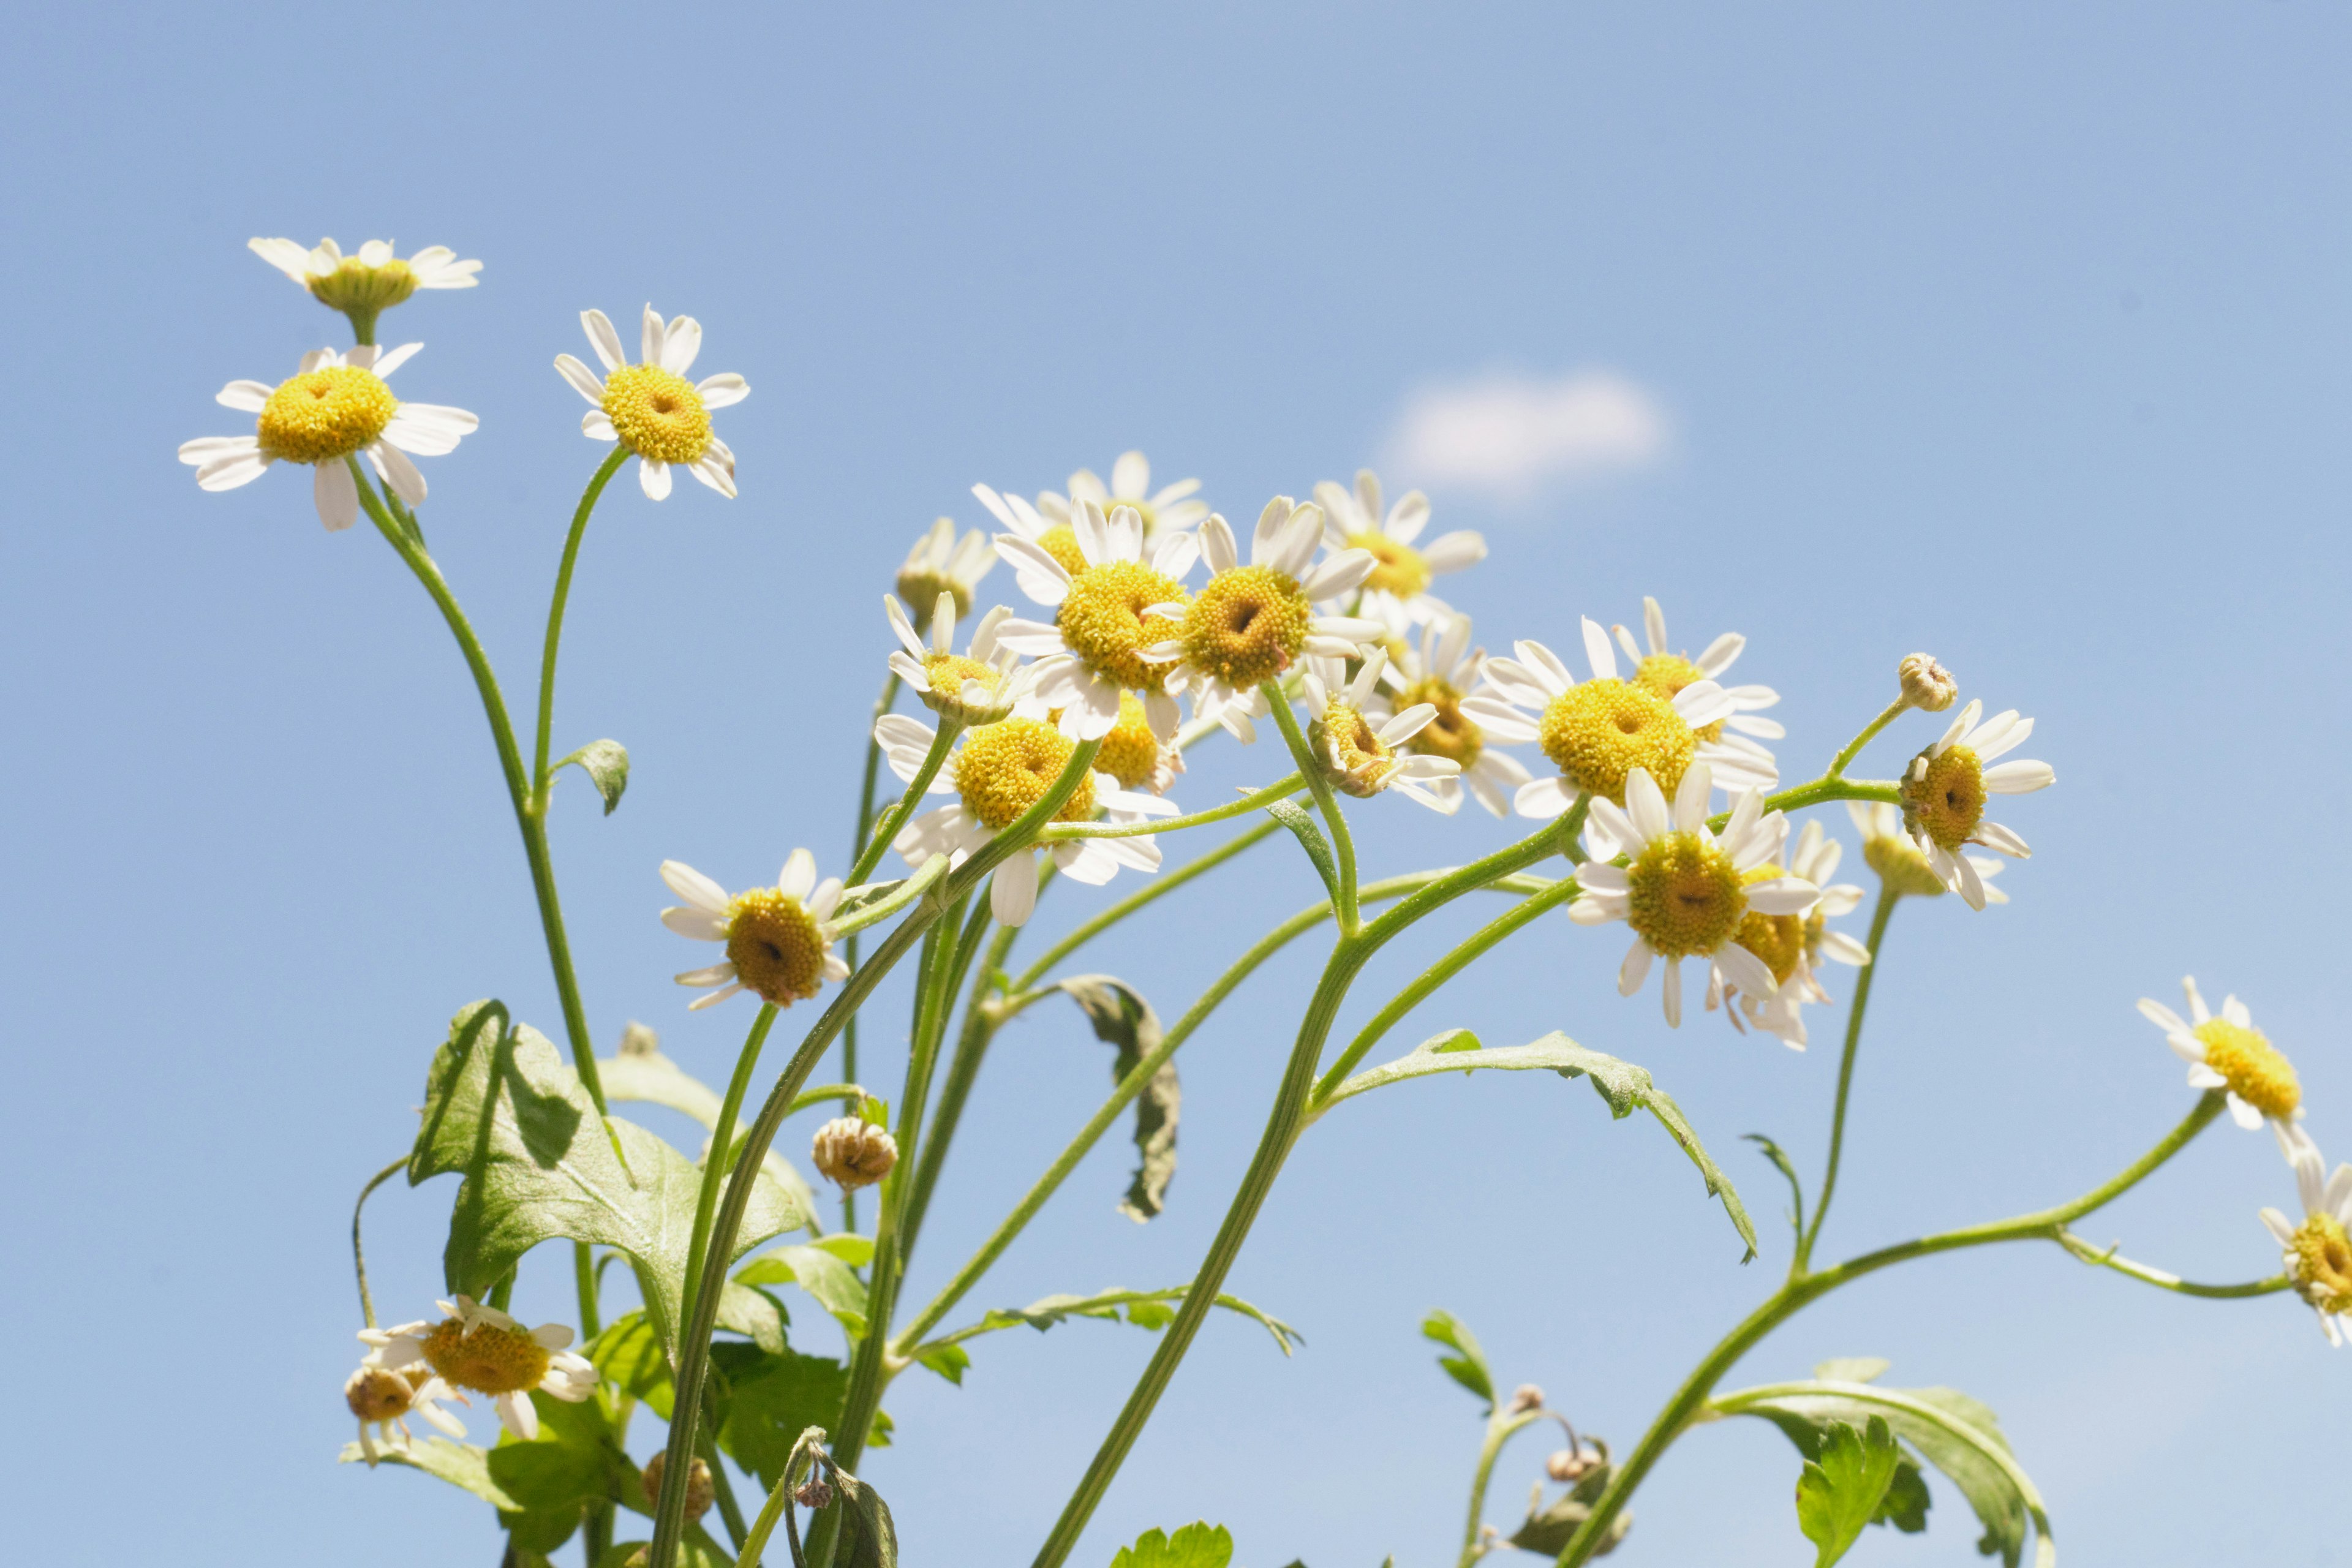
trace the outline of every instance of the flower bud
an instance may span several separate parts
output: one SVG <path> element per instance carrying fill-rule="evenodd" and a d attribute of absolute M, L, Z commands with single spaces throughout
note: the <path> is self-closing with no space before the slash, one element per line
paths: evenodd
<path fill-rule="evenodd" d="M 1544 1402 L 1544 1394 L 1540 1387 L 1532 1384 L 1523 1384 L 1515 1390 L 1508 1407 L 1510 1414 L 1519 1414 L 1542 1408 Z"/>
<path fill-rule="evenodd" d="M 1949 709 L 1957 698 L 1958 687 L 1956 679 L 1933 658 L 1924 653 L 1916 653 L 1904 658 L 1897 668 L 1903 696 L 1912 706 L 1924 711 L 1937 712 Z"/>
<path fill-rule="evenodd" d="M 1601 1463 L 1599 1458 L 1578 1449 L 1563 1449 L 1553 1452 L 1546 1460 L 1546 1472 L 1552 1480 L 1565 1484 L 1571 1484 L 1582 1479 Z"/>
<path fill-rule="evenodd" d="M 813 1476 L 794 1490 L 794 1500 L 800 1506 L 814 1510 L 821 1510 L 830 1505 L 834 1498 L 833 1488 L 820 1477 Z"/>
<path fill-rule="evenodd" d="M 856 1117 L 844 1117 L 828 1121 L 817 1130 L 812 1143 L 812 1158 L 819 1173 L 847 1192 L 877 1183 L 890 1172 L 898 1158 L 896 1142 L 885 1129 Z"/>
<path fill-rule="evenodd" d="M 698 1456 L 691 1459 L 686 1490 L 685 1519 L 689 1523 L 698 1521 L 712 1506 L 715 1496 L 715 1486 L 708 1463 Z M 647 1460 L 642 1470 L 643 1492 L 648 1505 L 657 1507 L 666 1464 L 666 1453 L 656 1453 Z"/>
<path fill-rule="evenodd" d="M 362 1422 L 385 1422 L 404 1416 L 411 1407 L 414 1391 L 407 1380 L 397 1372 L 377 1367 L 362 1366 L 346 1381 L 345 1394 L 348 1407 Z"/>

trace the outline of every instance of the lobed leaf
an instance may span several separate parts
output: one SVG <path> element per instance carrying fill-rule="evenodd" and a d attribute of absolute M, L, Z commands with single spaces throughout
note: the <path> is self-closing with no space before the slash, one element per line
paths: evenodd
<path fill-rule="evenodd" d="M 1143 1533 L 1131 1546 L 1120 1548 L 1111 1562 L 1111 1568 L 1228 1568 L 1234 1549 L 1229 1531 L 1222 1525 L 1213 1527 L 1202 1521 L 1180 1527 L 1172 1535 L 1155 1528 Z"/>
<path fill-rule="evenodd" d="M 867 1288 L 840 1250 L 821 1244 L 782 1247 L 760 1256 L 735 1272 L 735 1283 L 746 1287 L 786 1283 L 797 1285 L 833 1315 L 852 1340 L 863 1338 L 867 1329 Z M 871 1257 L 870 1238 L 849 1238 L 865 1244 L 866 1256 Z"/>
<path fill-rule="evenodd" d="M 516 1510 L 522 1504 L 506 1492 L 489 1474 L 487 1451 L 476 1446 L 436 1436 L 417 1440 L 398 1447 L 378 1444 L 378 1461 L 417 1469 L 470 1492 L 500 1510 Z M 359 1443 L 347 1444 L 339 1456 L 339 1463 L 365 1463 L 366 1455 Z"/>
<path fill-rule="evenodd" d="M 1467 1326 L 1451 1313 L 1442 1309 L 1433 1310 L 1421 1325 L 1424 1337 L 1449 1346 L 1459 1353 L 1454 1357 L 1441 1357 L 1439 1363 L 1454 1380 L 1486 1402 L 1490 1410 L 1498 1402 L 1490 1370 L 1481 1346 Z"/>
<path fill-rule="evenodd" d="M 1337 860 L 1314 816 L 1294 800 L 1284 799 L 1272 802 L 1264 809 L 1296 836 L 1326 887 L 1333 909 L 1337 910 L 1341 901 Z"/>
<path fill-rule="evenodd" d="M 1801 1532 L 1818 1548 L 1815 1568 L 1829 1568 L 1844 1555 L 1877 1514 L 1903 1456 L 1884 1415 L 1873 1414 L 1863 1431 L 1843 1421 L 1832 1422 L 1824 1429 L 1817 1458 L 1805 1462 L 1796 1487 L 1795 1502 Z"/>
<path fill-rule="evenodd" d="M 1181 1087 L 1172 1059 L 1163 1064 L 1135 1099 L 1134 1141 L 1140 1161 L 1118 1210 L 1141 1224 L 1161 1213 L 1165 1193 L 1176 1168 L 1177 1127 L 1181 1104 Z M 1125 983 L 1110 975 L 1088 973 L 1058 983 L 1087 1014 L 1097 1037 L 1117 1048 L 1112 1081 L 1119 1084 L 1161 1043 L 1161 1025 L 1148 1002 Z"/>
<path fill-rule="evenodd" d="M 657 1104 L 688 1115 L 715 1135 L 723 1100 L 719 1093 L 683 1070 L 658 1050 L 658 1037 L 645 1026 L 632 1024 L 616 1056 L 598 1058 L 598 1070 L 608 1100 Z M 762 1157 L 762 1170 L 814 1212 L 814 1190 L 795 1168 L 772 1147 Z M 740 1120 L 733 1134 L 739 1140 L 747 1128 Z"/>

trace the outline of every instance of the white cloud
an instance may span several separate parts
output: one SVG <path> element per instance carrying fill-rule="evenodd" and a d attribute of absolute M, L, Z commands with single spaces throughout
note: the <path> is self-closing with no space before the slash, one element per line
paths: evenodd
<path fill-rule="evenodd" d="M 1670 445 L 1669 423 L 1656 401 L 1641 386 L 1608 370 L 1587 369 L 1551 378 L 1501 373 L 1424 386 L 1410 397 L 1390 438 L 1387 464 L 1409 482 L 1484 490 L 1504 500 L 1524 500 L 1552 485 L 1636 470 L 1659 461 Z"/>

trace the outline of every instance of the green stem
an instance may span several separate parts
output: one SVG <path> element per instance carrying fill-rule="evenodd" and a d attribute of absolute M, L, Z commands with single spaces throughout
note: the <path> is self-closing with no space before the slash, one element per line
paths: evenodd
<path fill-rule="evenodd" d="M 736 1568 L 758 1568 L 766 1545 L 779 1521 L 791 1509 L 794 1482 L 788 1467 L 779 1479 L 744 1538 L 737 1560 Z M 796 1563 L 801 1560 L 796 1538 L 793 1541 L 793 1557 Z"/>
<path fill-rule="evenodd" d="M 1020 928 L 1000 927 L 971 983 L 958 1043 L 950 1063 L 908 1201 L 904 1229 L 906 1251 L 913 1250 L 950 1146 L 997 1026 L 984 1003 L 993 977 L 999 974 Z"/>
<path fill-rule="evenodd" d="M 852 888 L 865 883 L 909 817 L 945 761 L 961 727 L 961 722 L 943 716 L 924 762 L 900 798 L 877 826 L 845 882 Z"/>
<path fill-rule="evenodd" d="M 1355 851 L 1344 815 L 1311 747 L 1301 730 L 1278 681 L 1268 680 L 1260 687 L 1269 701 L 1276 721 L 1330 832 L 1338 859 L 1339 876 L 1339 926 L 1342 938 L 1353 938 L 1360 925 Z"/>
<path fill-rule="evenodd" d="M 583 1342 L 594 1340 L 602 1331 L 598 1289 L 593 1264 L 593 1250 L 588 1243 L 575 1241 L 572 1246 L 581 1338 Z"/>
<path fill-rule="evenodd" d="M 862 853 L 874 821 L 874 799 L 881 754 L 880 743 L 874 737 L 874 726 L 893 709 L 901 682 L 895 670 L 887 677 L 867 727 L 867 738 L 856 824 L 852 841 L 853 861 Z M 857 1018 L 854 1015 L 846 1021 L 842 1037 L 842 1076 L 846 1082 L 857 1082 Z M 856 1205 L 854 1190 L 842 1194 L 843 1229 L 854 1233 L 856 1228 Z M 857 965 L 859 942 L 856 932 L 845 940 L 845 962 L 853 971 Z"/>
<path fill-rule="evenodd" d="M 357 1287 L 362 1310 L 364 1326 L 373 1329 L 377 1324 L 368 1285 L 362 1238 L 362 1216 L 365 1203 L 375 1190 L 393 1176 L 405 1170 L 410 1163 L 404 1155 L 373 1176 L 362 1187 L 354 1206 L 352 1228 L 352 1241 Z"/>
<path fill-rule="evenodd" d="M 714 1498 L 730 1541 L 740 1553 L 747 1534 L 746 1523 L 717 1445 L 716 1433 L 709 1410 L 705 1408 L 698 1438 L 698 1448 L 708 1468 L 713 1485 Z"/>
<path fill-rule="evenodd" d="M 1844 769 L 1859 753 L 1867 743 L 1912 705 L 1908 699 L 1899 697 L 1858 733 L 1833 759 L 1827 771 L 1826 777 L 1835 779 L 1842 776 Z"/>
<path fill-rule="evenodd" d="M 1270 817 L 1183 866 L 1146 880 L 1142 889 L 1116 902 L 1077 926 L 1050 948 L 1016 980 L 1011 982 L 1007 989 L 1014 993 L 1029 990 L 1045 973 L 1088 941 L 1160 898 L 1171 892 L 1280 830 L 1280 824 Z"/>
<path fill-rule="evenodd" d="M 702 1285 L 709 1262 L 706 1247 L 721 1184 L 730 1168 L 734 1142 L 731 1135 L 766 1038 L 779 1011 L 775 1005 L 763 1002 L 748 1033 L 724 1095 L 700 1177 L 680 1300 L 691 1309 Z M 719 1270 L 723 1289 L 724 1262 Z"/>
<path fill-rule="evenodd" d="M 1041 836 L 1046 843 L 1075 839 L 1128 837 L 1172 832 L 1245 816 L 1309 786 L 1300 774 L 1294 774 L 1275 784 L 1246 795 L 1224 805 L 1179 816 L 1153 818 L 1129 824 L 1094 823 L 1056 824 Z"/>
<path fill-rule="evenodd" d="M 1456 1568 L 1469 1568 L 1482 1557 L 1480 1536 L 1485 1503 L 1493 1468 L 1507 1440 L 1528 1426 L 1546 1418 L 1542 1409 L 1514 1414 L 1500 1406 L 1490 1415 L 1472 1483 L 1463 1547 Z"/>
<path fill-rule="evenodd" d="M 2063 1227 L 2053 1237 L 2061 1247 L 2084 1263 L 2112 1269 L 2139 1282 L 2182 1295 L 2204 1299 L 2242 1299 L 2277 1293 L 2293 1288 L 2294 1281 L 2284 1273 L 2242 1284 L 2212 1285 L 2186 1281 L 2178 1276 L 2118 1256 L 2116 1247 L 2098 1248 Z"/>
<path fill-rule="evenodd" d="M 1867 938 L 1870 961 L 1860 968 L 1846 1029 L 1837 1084 L 1827 1164 L 1810 1226 L 1801 1236 L 1791 1258 L 1790 1276 L 1800 1276 L 1808 1268 L 1814 1244 L 1828 1211 L 1839 1173 L 1851 1085 L 1873 982 L 1877 972 L 1884 936 L 1901 892 L 1892 881 L 1882 880 L 1879 899 L 1874 909 Z"/>
<path fill-rule="evenodd" d="M 550 605 L 540 682 L 533 775 L 533 815 L 544 819 L 552 782 L 549 768 L 552 712 L 561 633 L 577 555 L 593 511 L 606 484 L 630 453 L 625 447 L 616 446 L 611 456 L 597 468 L 579 502 L 566 539 Z"/>

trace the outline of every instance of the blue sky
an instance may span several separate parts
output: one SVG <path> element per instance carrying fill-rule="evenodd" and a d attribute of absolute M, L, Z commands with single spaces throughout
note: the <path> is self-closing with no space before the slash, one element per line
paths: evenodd
<path fill-rule="evenodd" d="M 722 1076 L 748 1013 L 694 1015 L 654 867 L 674 855 L 742 886 L 797 843 L 838 868 L 864 715 L 887 650 L 877 599 L 911 539 L 978 481 L 1034 492 L 1132 446 L 1234 516 L 1374 459 L 1416 462 L 1443 526 L 1484 530 L 1494 555 L 1454 597 L 1485 642 L 1634 619 L 1645 593 L 1702 647 L 1727 627 L 1750 637 L 1739 674 L 1785 692 L 1783 770 L 1807 777 L 1884 700 L 1895 660 L 1932 649 L 1995 708 L 2017 706 L 2060 787 L 2018 805 L 2014 903 L 1979 916 L 1947 900 L 1899 912 L 1866 1043 L 1844 1185 L 1825 1248 L 1845 1251 L 2063 1199 L 2134 1157 L 2187 1109 L 2179 1067 L 2131 1006 L 2185 973 L 2236 994 L 2295 1058 L 2323 1145 L 2352 1149 L 2352 1090 L 2336 996 L 2345 880 L 2345 423 L 2352 408 L 2342 16 L 2299 1 L 2234 6 L 904 8 L 131 6 L 24 14 L 0 73 L 15 242 L 0 254 L 18 349 L 0 384 L 16 478 L 0 573 L 0 679 L 13 738 L 0 977 L 13 1089 L 0 1103 L 14 1415 L 0 1452 L 45 1504 L 16 1510 L 26 1557 L 94 1562 L 135 1526 L 187 1563 L 489 1561 L 486 1510 L 415 1474 L 337 1468 L 354 1326 L 343 1227 L 363 1177 L 404 1149 L 434 1042 L 458 1005 L 496 994 L 544 1027 L 556 1021 L 528 883 L 461 666 L 413 583 L 366 531 L 320 531 L 299 475 L 201 496 L 171 455 L 182 440 L 228 431 L 212 392 L 233 376 L 274 380 L 341 326 L 243 249 L 249 235 L 446 243 L 486 262 L 482 288 L 403 307 L 384 329 L 427 350 L 402 373 L 403 395 L 481 415 L 480 432 L 432 463 L 425 521 L 440 558 L 508 677 L 524 688 L 562 528 L 596 456 L 550 364 L 600 304 L 617 319 L 650 300 L 706 328 L 702 368 L 741 371 L 755 395 L 722 416 L 743 496 L 615 490 L 589 542 L 574 600 L 558 737 L 616 735 L 636 760 L 623 809 L 607 821 L 568 784 L 555 837 L 589 1006 L 607 1047 L 635 1017 L 687 1068 Z M 1610 985 L 1621 944 L 1551 919 L 1425 1005 L 1396 1047 L 1454 1025 L 1496 1042 L 1563 1029 L 1650 1066 L 1744 1188 L 1766 1251 L 1744 1270 L 1719 1214 L 1664 1139 L 1575 1086 L 1487 1078 L 1402 1087 L 1338 1111 L 1305 1142 L 1230 1287 L 1299 1326 L 1307 1348 L 1281 1362 L 1255 1328 L 1220 1321 L 1203 1337 L 1078 1552 L 1087 1565 L 1151 1525 L 1228 1522 L 1252 1568 L 1440 1562 L 1451 1552 L 1478 1433 L 1475 1407 L 1434 1367 L 1415 1325 L 1429 1307 L 1459 1314 L 1580 1426 L 1629 1444 L 1696 1355 L 1767 1289 L 1786 1256 L 1777 1180 L 1738 1135 L 1766 1131 L 1814 1178 L 1835 1068 L 1696 1016 L 1672 1031 Z M 2289 1300 L 2189 1302 L 2095 1274 L 2051 1249 L 1977 1254 L 1880 1276 L 1768 1341 L 1734 1381 L 1780 1379 L 1832 1354 L 1892 1358 L 1892 1382 L 1951 1384 L 1999 1411 L 2081 1564 L 2333 1560 L 2344 1378 L 2308 1312 Z M 995 1337 L 960 1391 L 915 1373 L 893 1389 L 898 1445 L 868 1467 L 898 1510 L 910 1559 L 1024 1562 L 1149 1352 L 1136 1331 L 1095 1324 Z M 1126 1164 L 1099 1151 L 971 1304 L 1189 1278 L 1253 1145 L 1316 954 L 1303 946 L 1239 994 L 1181 1056 L 1183 1162 L 1167 1215 L 1139 1228 L 1113 1212 Z M 909 1290 L 943 1278 L 1099 1099 L 1108 1057 L 1074 1012 L 1043 1011 L 1005 1035 L 975 1098 Z M 1643 1492 L 1619 1562 L 1808 1563 L 1789 1503 L 1795 1466 L 1759 1426 L 1690 1436 Z M 2293 1205 L 2268 1139 L 2221 1128 L 2088 1229 L 2192 1279 L 2269 1271 L 2255 1217 Z M 1257 926 L 1310 897 L 1312 879 L 1274 845 L 1168 906 L 1182 917 L 1095 951 L 1172 1017 Z M 1612 377 L 1638 439 L 1532 417 L 1515 479 L 1415 441 L 1431 391 Z M 424 1312 L 436 1288 L 447 1184 L 390 1193 L 371 1211 L 379 1299 Z M 1474 812 L 1443 824 L 1398 800 L 1360 813 L 1375 871 L 1445 863 L 1517 831 Z M 1928 1534 L 1872 1534 L 1854 1563 L 1974 1563 L 1966 1503 L 1940 1489 Z M 1191 801 L 1276 770 L 1265 749 L 1204 759 Z M 1499 1469 L 1490 1517 L 1509 1529 L 1540 1445 Z M 552 1259 L 528 1265 L 518 1300 L 568 1316 Z M 1916 718 L 1857 769 L 1884 774 L 1930 736 Z M 1058 889 L 1046 931 L 1102 896 Z"/>

